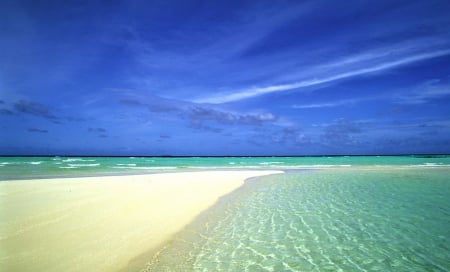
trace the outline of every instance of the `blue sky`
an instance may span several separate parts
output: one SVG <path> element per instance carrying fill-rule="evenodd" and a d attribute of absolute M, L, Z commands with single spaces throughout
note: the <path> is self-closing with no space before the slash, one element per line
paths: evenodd
<path fill-rule="evenodd" d="M 450 153 L 450 1 L 445 1 L 136 1 L 52 1 L 0 1 L 0 154 L 114 155 L 306 155 L 341 154 Z"/>

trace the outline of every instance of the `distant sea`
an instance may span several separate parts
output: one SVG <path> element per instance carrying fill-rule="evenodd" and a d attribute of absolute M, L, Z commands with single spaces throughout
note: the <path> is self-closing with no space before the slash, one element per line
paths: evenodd
<path fill-rule="evenodd" d="M 243 187 L 220 200 L 217 205 L 205 212 L 182 231 L 151 260 L 144 271 L 450 271 L 450 156 L 343 156 L 339 157 L 210 157 L 163 158 L 153 157 L 0 157 L 0 180 L 7 180 L 52 177 L 95 176 L 223 169 L 274 169 L 283 170 L 284 174 L 266 176 L 250 180 Z"/>
<path fill-rule="evenodd" d="M 111 175 L 141 174 L 167 172 L 224 169 L 272 169 L 285 170 L 308 169 L 343 168 L 363 166 L 368 167 L 396 166 L 405 168 L 412 167 L 450 167 L 450 156 L 444 155 L 435 155 L 433 156 L 330 156 L 308 157 L 58 157 L 0 157 L 0 180 L 17 179 L 28 179 L 62 177 L 96 176 Z"/>

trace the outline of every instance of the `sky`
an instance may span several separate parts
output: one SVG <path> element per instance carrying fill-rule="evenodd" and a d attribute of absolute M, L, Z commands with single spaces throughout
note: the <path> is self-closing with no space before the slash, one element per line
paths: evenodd
<path fill-rule="evenodd" d="M 196 156 L 221 155 L 328 155 L 439 154 L 450 153 L 450 5 L 449 0 L 313 1 L 136 1 L 39 1 L 1 0 L 0 8 L 0 155 L 192 155 Z"/>

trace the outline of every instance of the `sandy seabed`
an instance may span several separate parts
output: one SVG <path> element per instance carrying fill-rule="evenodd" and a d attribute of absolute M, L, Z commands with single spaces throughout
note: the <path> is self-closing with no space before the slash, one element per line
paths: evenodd
<path fill-rule="evenodd" d="M 208 171 L 125 176 L 118 176 L 4 181 L 0 181 L 0 271 L 138 271 L 150 260 L 153 254 L 201 213 L 216 203 L 219 198 L 239 188 L 247 178 L 278 173 L 280 171 Z"/>

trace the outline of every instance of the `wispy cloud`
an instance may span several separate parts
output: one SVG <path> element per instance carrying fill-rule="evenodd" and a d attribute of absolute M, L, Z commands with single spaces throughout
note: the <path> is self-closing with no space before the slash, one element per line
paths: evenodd
<path fill-rule="evenodd" d="M 27 130 L 28 132 L 39 133 L 48 133 L 48 130 L 36 128 L 28 128 Z"/>
<path fill-rule="evenodd" d="M 122 105 L 145 108 L 154 113 L 174 114 L 184 119 L 190 119 L 192 128 L 205 128 L 204 122 L 210 121 L 226 125 L 243 125 L 254 126 L 266 123 L 272 123 L 278 120 L 278 117 L 269 112 L 261 112 L 245 113 L 227 110 L 216 107 L 187 102 L 179 101 L 172 99 L 163 98 L 156 96 L 152 96 L 143 101 L 139 100 L 139 101 L 134 98 L 119 100 Z"/>
<path fill-rule="evenodd" d="M 90 127 L 89 129 L 88 127 L 88 132 L 92 133 L 96 135 L 101 138 L 108 138 L 107 131 L 107 129 L 99 127 L 95 128 Z"/>
<path fill-rule="evenodd" d="M 14 104 L 14 108 L 17 112 L 31 115 L 44 118 L 50 120 L 54 122 L 59 122 L 59 118 L 51 112 L 49 108 L 46 106 L 42 104 L 36 102 L 25 100 L 21 100 L 15 103 Z"/>
<path fill-rule="evenodd" d="M 197 106 L 189 109 L 188 112 L 189 117 L 195 120 L 200 120 L 205 121 L 209 120 L 218 122 L 224 124 L 233 124 L 254 125 L 258 125 L 263 123 L 272 122 L 278 119 L 273 114 L 269 113 L 258 113 L 248 114 L 236 113 L 219 110 L 203 107 Z"/>
<path fill-rule="evenodd" d="M 442 83 L 438 80 L 430 80 L 420 85 L 411 92 L 407 92 L 406 94 L 399 95 L 396 99 L 396 103 L 407 104 L 422 104 L 427 103 L 435 99 L 441 98 L 446 96 L 450 96 L 450 84 L 446 83 Z"/>
<path fill-rule="evenodd" d="M 201 121 L 199 120 L 192 120 L 190 125 L 188 126 L 191 128 L 195 130 L 204 131 L 206 132 L 219 133 L 223 132 L 223 129 L 206 125 Z"/>
<path fill-rule="evenodd" d="M 321 103 L 307 104 L 299 105 L 301 104 L 296 104 L 292 106 L 292 108 L 297 109 L 311 109 L 318 108 L 335 107 L 348 104 L 353 103 L 352 101 L 342 100 L 340 101 L 333 102 L 327 103 Z"/>
<path fill-rule="evenodd" d="M 336 81 L 366 74 L 384 71 L 408 64 L 438 57 L 450 55 L 450 48 L 433 52 L 422 53 L 396 59 L 396 60 L 387 61 L 366 67 L 344 72 L 320 78 L 314 78 L 292 83 L 246 89 L 233 93 L 197 99 L 196 102 L 201 103 L 205 103 L 218 104 L 236 101 L 254 97 L 270 93 L 287 91 L 302 88 L 313 86 Z"/>
<path fill-rule="evenodd" d="M 88 128 L 89 133 L 90 132 L 97 133 L 102 133 L 106 132 L 106 129 L 104 128 Z"/>
<path fill-rule="evenodd" d="M 198 31 L 192 32 L 188 22 L 166 30 L 164 32 L 163 38 L 148 40 L 148 29 L 139 29 L 131 25 L 120 26 L 129 34 L 118 39 L 116 35 L 112 35 L 108 42 L 126 47 L 132 54 L 139 66 L 141 73 L 130 76 L 130 82 L 137 88 L 146 88 L 159 89 L 170 88 L 172 93 L 182 90 L 195 88 L 195 90 L 206 89 L 210 85 L 225 83 L 231 79 L 238 80 L 242 77 L 242 73 L 234 69 L 237 63 L 244 64 L 240 58 L 245 51 L 258 44 L 272 32 L 305 13 L 309 12 L 314 7 L 314 1 L 305 1 L 297 3 L 286 6 L 261 3 L 244 12 L 230 12 L 227 17 L 219 25 L 209 24 L 205 31 Z M 249 73 L 246 73 L 244 80 L 248 80 Z M 215 12 L 214 8 L 207 13 L 211 14 Z M 158 75 L 156 81 L 154 75 Z M 227 74 L 226 78 L 221 75 Z M 171 76 L 176 75 L 176 79 Z"/>
<path fill-rule="evenodd" d="M 332 145 L 347 145 L 356 143 L 358 140 L 355 136 L 359 134 L 363 133 L 364 124 L 359 122 L 351 121 L 340 119 L 341 120 L 336 120 L 336 122 L 332 124 L 325 128 L 323 133 L 322 138 L 324 142 Z"/>
<path fill-rule="evenodd" d="M 12 115 L 14 114 L 11 110 L 5 109 L 0 109 L 0 114 L 5 115 Z"/>
<path fill-rule="evenodd" d="M 366 97 L 364 98 L 346 99 L 333 101 L 331 102 L 318 103 L 302 104 L 294 104 L 291 108 L 298 109 L 312 109 L 319 108 L 336 107 L 341 106 L 352 105 L 356 104 L 360 102 L 371 100 L 379 99 L 379 97 Z"/>

